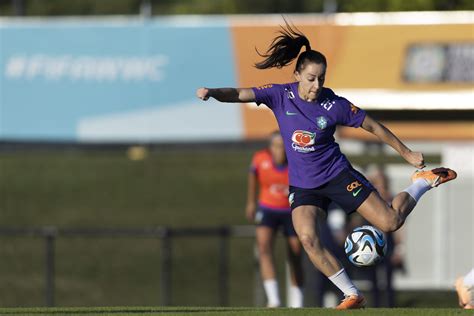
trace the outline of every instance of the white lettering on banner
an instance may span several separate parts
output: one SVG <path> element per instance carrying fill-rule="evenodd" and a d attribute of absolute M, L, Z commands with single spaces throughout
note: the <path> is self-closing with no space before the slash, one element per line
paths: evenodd
<path fill-rule="evenodd" d="M 56 56 L 46 55 L 14 55 L 7 60 L 5 70 L 5 77 L 9 79 L 25 79 L 29 80 L 38 79 L 52 80 L 54 81 L 66 79 L 77 81 L 97 81 L 101 82 L 106 81 L 140 81 L 144 80 L 155 81 L 160 81 L 164 79 L 164 74 L 163 67 L 169 63 L 168 57 L 164 55 L 159 55 L 140 57 L 105 57 L 83 56 L 60 55 Z"/>

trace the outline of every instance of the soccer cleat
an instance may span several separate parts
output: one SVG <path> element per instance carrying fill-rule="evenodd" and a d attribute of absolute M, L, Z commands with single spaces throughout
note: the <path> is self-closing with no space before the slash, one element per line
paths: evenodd
<path fill-rule="evenodd" d="M 446 182 L 453 180 L 457 177 L 457 173 L 455 171 L 448 168 L 441 167 L 430 170 L 426 171 L 416 171 L 412 176 L 412 181 L 414 182 L 419 179 L 423 179 L 432 187 L 436 187 Z"/>
<path fill-rule="evenodd" d="M 360 309 L 365 308 L 366 302 L 364 297 L 360 294 L 358 295 L 354 295 L 346 296 L 345 298 L 335 309 L 339 310 L 354 309 Z"/>

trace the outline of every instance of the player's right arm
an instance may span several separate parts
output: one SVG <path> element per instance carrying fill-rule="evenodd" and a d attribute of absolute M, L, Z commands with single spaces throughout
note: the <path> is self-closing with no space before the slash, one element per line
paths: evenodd
<path fill-rule="evenodd" d="M 196 94 L 197 97 L 205 101 L 211 97 L 221 102 L 255 102 L 255 94 L 252 88 L 207 88 L 204 87 L 197 89 Z"/>
<path fill-rule="evenodd" d="M 245 213 L 246 217 L 249 222 L 254 222 L 255 220 L 255 216 L 257 208 L 257 199 L 258 185 L 258 181 L 256 173 L 252 171 L 248 173 L 248 180 L 247 197 L 247 201 Z"/>

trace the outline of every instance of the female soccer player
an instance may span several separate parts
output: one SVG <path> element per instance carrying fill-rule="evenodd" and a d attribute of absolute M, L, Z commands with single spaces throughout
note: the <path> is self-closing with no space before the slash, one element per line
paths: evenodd
<path fill-rule="evenodd" d="M 275 236 L 281 226 L 286 239 L 288 247 L 288 258 L 291 274 L 291 284 L 288 306 L 297 308 L 303 307 L 303 303 L 301 254 L 302 248 L 293 226 L 290 206 L 288 200 L 288 169 L 283 140 L 281 134 L 277 131 L 271 134 L 268 149 L 261 150 L 255 153 L 253 157 L 248 178 L 248 188 L 246 214 L 248 220 L 257 223 L 256 238 L 259 255 L 260 270 L 267 299 L 267 307 L 280 307 L 280 300 L 273 257 L 273 245 Z M 258 191 L 258 205 L 256 204 Z"/>
<path fill-rule="evenodd" d="M 412 151 L 405 145 L 389 130 L 346 99 L 335 94 L 331 89 L 323 87 L 327 68 L 326 57 L 321 53 L 311 49 L 309 40 L 301 33 L 287 25 L 274 40 L 265 55 L 265 59 L 255 65 L 258 69 L 279 68 L 286 66 L 297 58 L 294 71 L 295 82 L 284 84 L 271 84 L 254 88 L 199 88 L 196 93 L 203 101 L 211 97 L 223 102 L 254 102 L 267 105 L 273 112 L 278 122 L 284 142 L 289 165 L 290 201 L 294 226 L 300 240 L 312 263 L 344 293 L 345 299 L 335 308 L 340 309 L 361 308 L 365 306 L 365 299 L 349 278 L 342 266 L 330 252 L 320 243 L 318 226 L 315 222 L 324 220 L 324 214 L 330 201 L 334 201 L 348 213 L 356 211 L 372 224 L 385 232 L 392 232 L 400 228 L 423 194 L 432 188 L 456 178 L 456 173 L 450 169 L 444 168 L 415 172 L 412 177 L 413 183 L 406 189 L 395 196 L 390 206 L 385 202 L 363 175 L 355 170 L 347 159 L 341 152 L 333 136 L 337 125 L 360 127 L 377 136 L 381 141 L 395 149 L 407 162 L 417 168 L 425 167 L 422 153 Z M 305 52 L 299 52 L 305 46 Z"/>

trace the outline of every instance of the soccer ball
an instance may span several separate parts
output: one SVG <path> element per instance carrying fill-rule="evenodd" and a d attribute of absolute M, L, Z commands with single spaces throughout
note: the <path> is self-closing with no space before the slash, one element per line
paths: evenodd
<path fill-rule="evenodd" d="M 382 260 L 387 251 L 387 243 L 385 234 L 373 226 L 365 225 L 354 229 L 346 238 L 344 248 L 350 262 L 356 266 L 360 267 L 371 266 L 376 264 Z"/>

